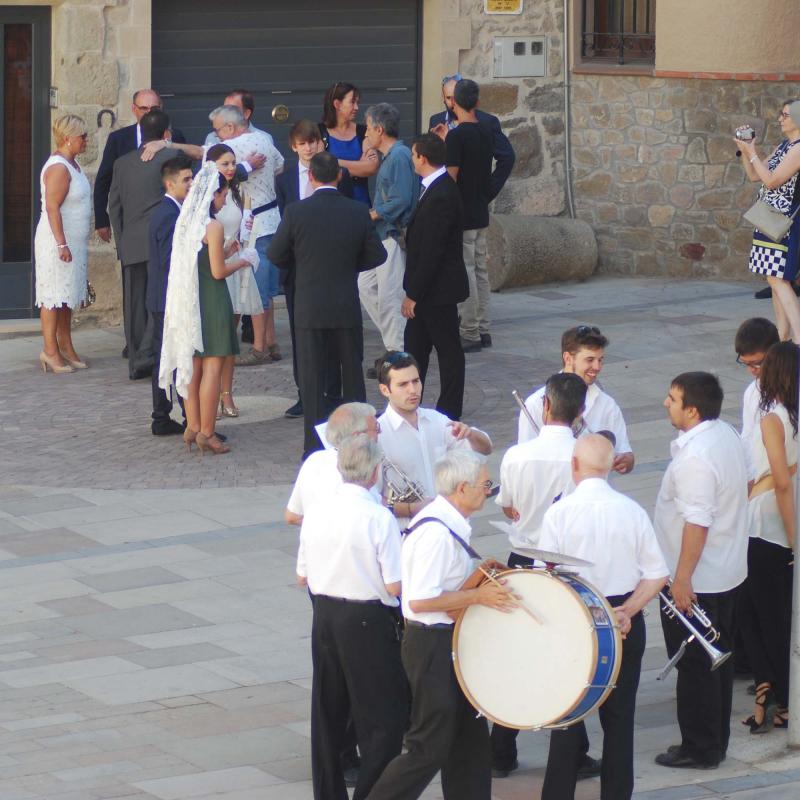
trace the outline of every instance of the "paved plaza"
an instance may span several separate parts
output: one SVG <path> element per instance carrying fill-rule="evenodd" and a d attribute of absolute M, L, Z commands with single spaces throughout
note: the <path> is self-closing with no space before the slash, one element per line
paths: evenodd
<path fill-rule="evenodd" d="M 41 342 L 37 334 L 0 329 L 0 800 L 309 800 L 311 796 L 309 745 L 311 609 L 306 594 L 293 584 L 297 531 L 282 523 L 282 511 L 299 464 L 303 422 L 281 416 L 295 398 L 290 361 L 237 370 L 235 395 L 242 417 L 220 423 L 234 451 L 229 456 L 201 458 L 182 449 L 178 437 L 156 438 L 149 433 L 150 385 L 128 381 L 120 330 L 77 327 L 77 351 L 91 363 L 91 370 L 67 375 L 42 374 L 36 361 Z M 598 278 L 583 284 L 552 285 L 492 296 L 494 348 L 468 356 L 464 420 L 488 430 L 494 441 L 493 472 L 515 435 L 517 412 L 510 390 L 526 393 L 558 369 L 561 330 L 580 323 L 598 324 L 611 340 L 601 383 L 622 405 L 637 460 L 635 472 L 614 482 L 651 512 L 674 434 L 660 405 L 673 375 L 692 368 L 717 372 L 726 391 L 724 417 L 736 423 L 748 373 L 736 364 L 732 344 L 737 325 L 748 316 L 772 314 L 769 302 L 755 301 L 751 283 Z M 666 659 L 655 605 L 648 616 L 649 641 L 637 704 L 636 800 L 783 799 L 800 797 L 800 755 L 787 750 L 785 730 L 755 738 L 740 724 L 751 704 L 743 681 L 736 681 L 731 743 L 727 760 L 714 772 L 671 770 L 653 765 L 654 754 L 679 741 L 674 708 L 675 673 L 661 684 L 655 677 Z M 547 733 L 520 734 L 520 770 L 492 787 L 496 800 L 535 800 L 539 795 L 548 746 Z M 508 545 L 487 522 L 499 513 L 488 505 L 474 526 L 478 551 L 504 559 Z M 577 799 L 599 799 L 599 779 L 579 783 Z M 589 723 L 592 755 L 601 755 L 597 716 Z M 367 363 L 382 350 L 371 327 L 366 342 Z M 289 342 L 285 311 L 278 311 L 279 339 Z M 432 404 L 437 389 L 434 372 L 425 398 Z M 367 390 L 377 407 L 379 394 L 373 380 Z M 442 797 L 435 783 L 424 797 Z"/>

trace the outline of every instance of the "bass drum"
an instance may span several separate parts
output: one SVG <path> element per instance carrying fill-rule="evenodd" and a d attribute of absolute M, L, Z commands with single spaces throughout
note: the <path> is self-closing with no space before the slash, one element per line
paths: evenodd
<path fill-rule="evenodd" d="M 536 617 L 538 623 L 520 607 L 508 614 L 482 605 L 469 606 L 459 619 L 454 629 L 453 658 L 456 675 L 466 697 L 483 716 L 505 727 L 519 729 L 562 728 L 578 722 L 602 704 L 614 687 L 621 661 L 622 641 L 613 610 L 604 597 L 589 584 L 574 575 L 539 569 L 513 569 L 498 574 Z"/>

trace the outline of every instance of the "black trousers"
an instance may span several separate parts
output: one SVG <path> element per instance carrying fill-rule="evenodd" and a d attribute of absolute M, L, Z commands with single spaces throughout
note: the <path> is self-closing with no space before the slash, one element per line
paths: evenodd
<path fill-rule="evenodd" d="M 739 631 L 745 647 L 756 685 L 766 682 L 771 684 L 779 704 L 785 708 L 788 704 L 793 570 L 792 550 L 762 539 L 750 538 L 748 548 L 748 577 L 740 589 L 737 604 Z"/>
<path fill-rule="evenodd" d="M 520 731 L 517 729 L 507 728 L 496 723 L 492 725 L 491 734 L 492 764 L 494 769 L 503 770 L 511 770 L 517 759 L 518 755 L 516 741 Z M 509 568 L 531 568 L 534 564 L 534 560 L 513 552 L 509 554 L 508 563 Z M 579 762 L 587 756 L 589 749 L 589 740 L 584 726 L 583 725 L 579 754 Z"/>
<path fill-rule="evenodd" d="M 457 681 L 452 664 L 452 628 L 436 628 L 407 624 L 402 649 L 403 662 L 410 685 L 412 698 L 411 724 L 405 740 L 407 752 L 398 756 L 388 765 L 369 795 L 369 800 L 417 800 L 440 770 L 444 800 L 491 800 L 491 758 L 487 724 L 483 717 L 479 718 L 464 696 Z"/>
<path fill-rule="evenodd" d="M 304 454 L 320 449 L 322 445 L 314 429 L 315 425 L 325 420 L 327 416 L 325 397 L 326 376 L 333 359 L 337 359 L 341 367 L 343 402 L 366 402 L 366 392 L 362 368 L 363 352 L 363 328 L 359 326 L 351 328 L 318 329 L 314 328 L 296 328 L 296 342 L 299 385 L 304 412 Z"/>
<path fill-rule="evenodd" d="M 147 262 L 122 265 L 123 289 L 123 323 L 129 362 L 129 376 L 133 377 L 135 373 L 149 370 L 153 367 L 152 333 L 148 326 L 148 313 L 146 307 L 147 273 Z"/>
<path fill-rule="evenodd" d="M 431 306 L 416 304 L 414 318 L 407 320 L 404 336 L 404 348 L 415 357 L 419 365 L 420 376 L 424 385 L 432 348 L 436 350 L 439 365 L 440 379 L 440 394 L 436 404 L 436 409 L 453 420 L 460 420 L 462 413 L 465 378 L 465 358 L 460 342 L 458 312 L 457 305 Z"/>
<path fill-rule="evenodd" d="M 348 800 L 341 761 L 342 744 L 351 713 L 362 761 L 353 800 L 364 800 L 388 763 L 401 752 L 403 735 L 408 717 L 408 688 L 401 661 L 399 621 L 395 611 L 381 604 L 353 603 L 318 595 L 314 598 L 312 632 L 312 660 L 313 666 L 311 727 L 312 775 L 315 800 Z"/>
<path fill-rule="evenodd" d="M 148 323 L 150 327 L 153 358 L 153 369 L 151 378 L 153 410 L 151 417 L 154 430 L 165 425 L 169 421 L 173 405 L 170 395 L 163 389 L 159 385 L 160 358 L 163 338 L 164 312 L 149 312 L 149 318 Z M 183 399 L 178 394 L 178 401 L 183 412 Z"/>
<path fill-rule="evenodd" d="M 681 747 L 684 753 L 703 763 L 717 764 L 726 753 L 730 736 L 730 722 L 734 668 L 732 657 L 715 671 L 711 671 L 708 655 L 698 643 L 689 644 L 684 655 L 677 664 L 677 716 L 682 738 Z M 722 592 L 697 595 L 698 602 L 720 634 L 720 638 L 714 645 L 720 650 L 732 650 L 734 638 L 734 613 L 737 589 Z M 690 634 L 683 624 L 666 616 L 662 609 L 661 618 L 667 652 L 670 658 L 676 653 L 681 643 Z"/>
<path fill-rule="evenodd" d="M 604 734 L 601 775 L 601 800 L 630 800 L 634 786 L 634 722 L 636 698 L 646 643 L 646 628 L 643 616 L 640 612 L 631 619 L 631 630 L 623 643 L 621 666 L 615 687 L 598 711 Z M 547 765 L 541 798 L 545 800 L 570 800 L 574 797 L 578 768 L 583 757 L 582 748 L 586 735 L 585 724 L 581 722 L 566 729 L 552 731 Z M 623 598 L 608 598 L 613 606 L 621 604 Z"/>

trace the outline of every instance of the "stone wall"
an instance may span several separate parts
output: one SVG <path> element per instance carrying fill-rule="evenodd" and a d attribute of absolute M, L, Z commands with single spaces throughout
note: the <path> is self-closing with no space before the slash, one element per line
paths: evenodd
<path fill-rule="evenodd" d="M 776 116 L 784 99 L 800 94 L 800 85 L 783 82 L 680 79 L 574 74 L 572 86 L 572 114 L 573 182 L 578 216 L 592 225 L 598 238 L 600 272 L 641 275 L 746 278 L 752 230 L 742 219 L 742 213 L 754 202 L 758 184 L 745 183 L 745 173 L 736 156 L 731 132 L 740 124 L 753 123 L 765 152 L 771 152 L 781 139 Z"/>

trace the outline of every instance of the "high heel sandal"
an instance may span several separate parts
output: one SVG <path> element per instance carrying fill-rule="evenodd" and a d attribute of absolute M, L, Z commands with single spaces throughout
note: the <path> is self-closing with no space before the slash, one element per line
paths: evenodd
<path fill-rule="evenodd" d="M 750 728 L 750 734 L 761 734 L 770 731 L 774 726 L 774 718 L 778 710 L 778 704 L 775 696 L 769 683 L 765 683 L 759 684 L 756 690 L 756 694 L 755 705 L 763 709 L 763 716 L 761 722 L 757 722 L 755 713 L 742 722 Z"/>
<path fill-rule="evenodd" d="M 774 722 L 773 727 L 777 729 L 787 729 L 789 726 L 788 708 L 784 707 L 778 707 L 774 717 Z"/>
<path fill-rule="evenodd" d="M 222 416 L 226 417 L 235 418 L 239 417 L 239 411 L 232 400 L 232 393 L 229 391 L 223 391 L 220 395 L 219 413 L 216 419 L 220 419 Z M 231 407 L 225 406 L 224 401 L 225 396 L 231 397 Z"/>
<path fill-rule="evenodd" d="M 43 372 L 47 373 L 48 367 L 54 374 L 62 374 L 71 373 L 75 371 L 74 367 L 69 364 L 59 365 L 52 356 L 48 356 L 43 350 L 39 356 L 39 361 L 41 365 Z"/>
<path fill-rule="evenodd" d="M 214 435 L 207 437 L 203 434 L 199 432 L 196 437 L 196 441 L 202 458 L 206 449 L 210 450 L 215 455 L 225 454 L 230 452 L 230 447 L 223 443 Z"/>
<path fill-rule="evenodd" d="M 197 441 L 198 432 L 190 429 L 187 427 L 183 433 L 183 440 L 186 445 L 187 451 L 191 454 L 191 445 Z"/>

